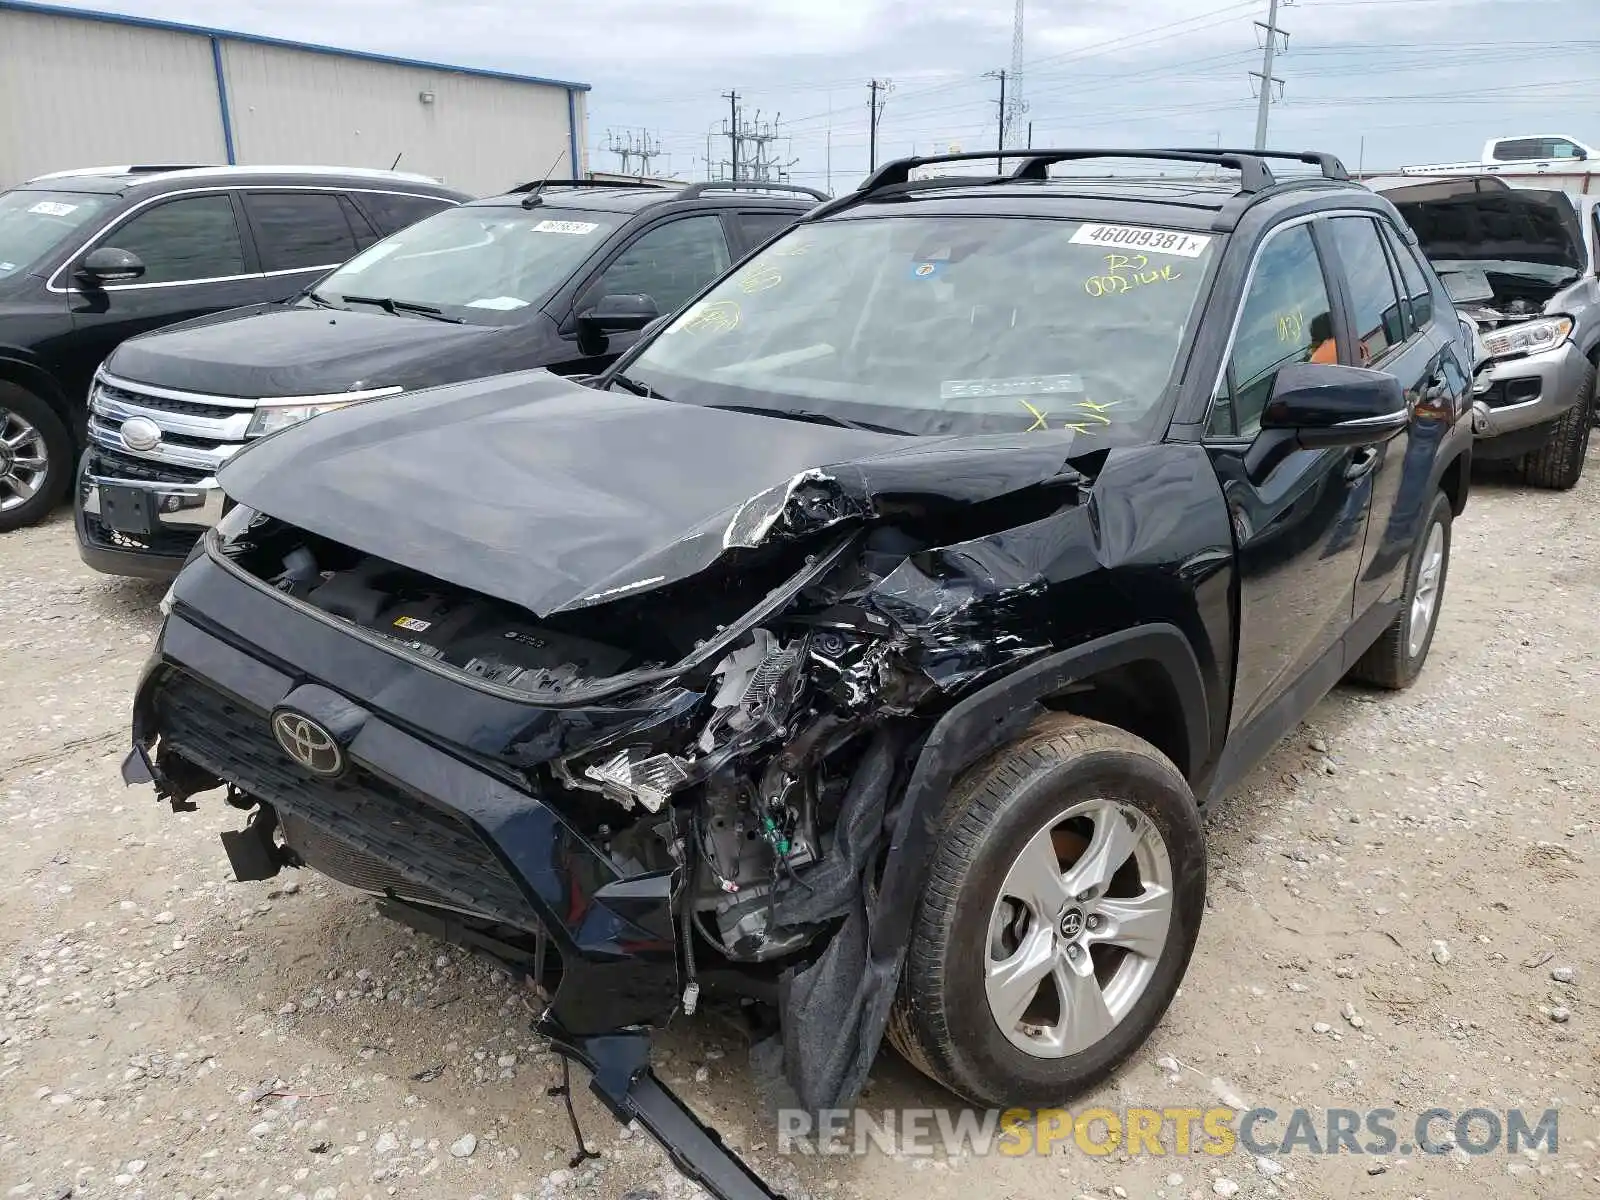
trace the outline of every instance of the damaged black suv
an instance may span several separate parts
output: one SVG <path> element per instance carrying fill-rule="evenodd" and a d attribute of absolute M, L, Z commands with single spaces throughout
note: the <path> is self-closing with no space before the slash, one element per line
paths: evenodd
<path fill-rule="evenodd" d="M 610 370 L 586 384 L 535 371 L 354 405 L 261 440 L 221 473 L 235 506 L 173 585 L 165 627 L 138 689 L 127 779 L 153 782 L 176 809 L 218 786 L 251 820 L 223 840 L 240 879 L 305 865 L 375 895 L 387 914 L 491 954 L 551 996 L 542 1026 L 622 1115 L 637 1115 L 723 1195 L 754 1186 L 648 1073 L 645 1032 L 718 992 L 775 1011 L 785 1077 L 808 1109 L 850 1104 L 883 1038 L 956 1094 L 989 1105 L 1056 1103 L 1108 1074 L 1148 1036 L 1179 986 L 1201 922 L 1207 869 L 1200 808 L 1230 787 L 1342 677 L 1404 687 L 1427 657 L 1445 583 L 1452 521 L 1468 499 L 1470 350 L 1444 291 L 1387 202 L 1353 183 L 1332 156 L 1182 151 L 1035 151 L 1007 176 L 912 178 L 925 159 L 892 163 L 737 266 Z M 1051 166 L 1109 157 L 1153 160 L 1183 177 L 1053 177 Z M 1275 177 L 1273 159 L 1308 163 L 1316 173 Z"/>

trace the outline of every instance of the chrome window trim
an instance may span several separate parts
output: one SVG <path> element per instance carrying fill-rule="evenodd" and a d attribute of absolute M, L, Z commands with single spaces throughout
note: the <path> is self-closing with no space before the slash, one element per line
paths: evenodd
<path fill-rule="evenodd" d="M 231 194 L 236 191 L 265 189 L 277 191 L 321 192 L 398 195 L 413 198 L 444 200 L 449 207 L 459 207 L 460 201 L 396 188 L 381 188 L 369 186 L 341 186 L 317 184 L 264 184 L 259 181 L 240 181 L 210 186 L 176 189 L 146 198 L 120 212 L 76 248 L 50 276 L 46 283 L 47 292 L 59 295 L 84 294 L 80 288 L 56 286 L 62 274 L 103 236 L 150 205 L 191 195 Z M 264 273 L 260 272 L 157 283 L 114 284 L 101 289 L 107 292 L 199 285 L 270 277 L 279 275 L 332 269 L 328 267 L 312 267 Z"/>

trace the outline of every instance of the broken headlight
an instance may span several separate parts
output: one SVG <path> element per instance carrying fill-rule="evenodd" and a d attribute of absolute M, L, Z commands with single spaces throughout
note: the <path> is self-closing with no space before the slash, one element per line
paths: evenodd
<path fill-rule="evenodd" d="M 1573 328 L 1572 318 L 1557 316 L 1505 327 L 1484 336 L 1485 347 L 1493 358 L 1502 359 L 1549 350 L 1564 342 Z"/>

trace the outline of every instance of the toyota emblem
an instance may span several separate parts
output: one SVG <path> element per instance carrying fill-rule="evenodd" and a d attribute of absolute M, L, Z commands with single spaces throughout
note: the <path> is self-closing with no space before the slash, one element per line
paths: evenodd
<path fill-rule="evenodd" d="M 273 715 L 272 728 L 275 738 L 286 754 L 302 767 L 316 775 L 328 777 L 339 775 L 345 768 L 345 757 L 342 749 L 329 731 L 309 717 L 296 712 L 286 710 Z"/>
<path fill-rule="evenodd" d="M 162 442 L 162 430 L 149 418 L 136 416 L 127 419 L 120 427 L 120 439 L 127 449 L 137 452 L 151 452 Z"/>

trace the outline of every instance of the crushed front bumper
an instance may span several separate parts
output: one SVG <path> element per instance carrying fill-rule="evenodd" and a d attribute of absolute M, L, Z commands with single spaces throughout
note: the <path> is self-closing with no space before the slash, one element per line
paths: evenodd
<path fill-rule="evenodd" d="M 1575 343 L 1568 341 L 1553 350 L 1495 363 L 1488 371 L 1488 387 L 1474 397 L 1472 422 L 1474 434 L 1479 440 L 1477 455 L 1484 458 L 1497 457 L 1494 439 L 1553 422 L 1574 405 L 1584 400 L 1583 389 L 1587 376 L 1587 359 Z"/>
<path fill-rule="evenodd" d="M 150 579 L 167 579 L 175 576 L 201 537 L 221 518 L 225 496 L 213 477 L 187 479 L 128 455 L 117 459 L 93 447 L 80 460 L 75 494 L 74 515 L 80 557 L 87 565 L 104 573 Z"/>
<path fill-rule="evenodd" d="M 268 807 L 291 849 L 316 870 L 371 893 L 437 912 L 457 913 L 550 941 L 562 968 L 550 1012 L 560 1027 L 579 1037 L 665 1023 L 677 1006 L 679 990 L 670 874 L 628 875 L 548 804 L 496 774 L 468 764 L 319 685 L 306 685 L 176 615 L 169 618 L 135 695 L 133 780 L 146 771 L 163 792 L 184 798 L 184 772 L 203 771 Z M 319 776 L 289 758 L 271 732 L 272 714 L 286 707 L 346 736 L 345 769 L 337 777 Z"/>
<path fill-rule="evenodd" d="M 300 862 L 387 899 L 382 903 L 445 930 L 457 915 L 550 942 L 560 959 L 552 997 L 536 1027 L 563 1057 L 589 1070 L 593 1092 L 620 1122 L 636 1120 L 659 1141 L 681 1171 L 721 1200 L 783 1200 L 650 1071 L 648 1026 L 665 1024 L 680 1000 L 671 875 L 628 875 L 549 804 L 437 748 L 373 713 L 363 713 L 328 688 L 304 684 L 176 614 L 168 619 L 136 689 L 132 747 L 122 771 L 129 784 L 152 783 L 180 809 L 191 807 L 182 775 L 200 772 L 231 784 L 230 800 L 256 808 L 247 830 L 223 836 L 230 858 L 245 879 L 277 871 L 276 827 Z M 287 706 L 349 734 L 344 769 L 338 776 L 316 776 L 293 761 L 270 731 L 272 715 Z M 463 943 L 481 949 L 494 940 L 470 931 Z"/>

